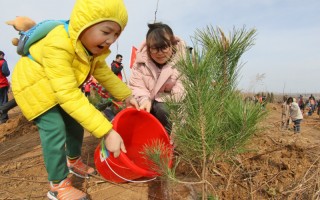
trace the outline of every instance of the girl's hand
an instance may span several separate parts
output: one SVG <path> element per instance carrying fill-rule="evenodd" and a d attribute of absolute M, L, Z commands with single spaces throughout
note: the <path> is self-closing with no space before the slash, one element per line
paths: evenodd
<path fill-rule="evenodd" d="M 114 153 L 114 157 L 116 158 L 120 155 L 120 151 L 123 151 L 125 153 L 127 152 L 123 141 L 120 135 L 113 129 L 111 129 L 105 137 L 105 142 L 104 140 L 107 150 Z"/>
<path fill-rule="evenodd" d="M 139 105 L 136 99 L 131 95 L 132 96 L 130 96 L 125 100 L 126 106 L 127 107 L 134 107 L 138 110 L 140 110 Z"/>
<path fill-rule="evenodd" d="M 150 99 L 146 99 L 148 100 L 143 101 L 141 105 L 140 104 L 140 109 L 143 110 L 148 111 L 146 112 L 150 112 L 152 103 Z"/>

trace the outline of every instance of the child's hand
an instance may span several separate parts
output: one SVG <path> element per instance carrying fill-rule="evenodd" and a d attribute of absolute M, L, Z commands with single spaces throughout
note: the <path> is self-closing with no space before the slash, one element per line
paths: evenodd
<path fill-rule="evenodd" d="M 126 106 L 127 107 L 134 107 L 138 110 L 140 110 L 139 105 L 136 99 L 131 95 L 132 96 L 130 96 L 125 100 Z"/>
<path fill-rule="evenodd" d="M 120 135 L 113 129 L 111 129 L 105 137 L 105 143 L 107 150 L 114 153 L 114 157 L 117 158 L 120 154 L 120 150 L 126 153 L 126 149 L 123 141 Z"/>
<path fill-rule="evenodd" d="M 146 110 L 144 111 L 150 112 L 151 108 L 151 106 L 152 104 L 150 99 L 146 99 L 148 100 L 143 101 L 140 107 L 141 110 Z"/>

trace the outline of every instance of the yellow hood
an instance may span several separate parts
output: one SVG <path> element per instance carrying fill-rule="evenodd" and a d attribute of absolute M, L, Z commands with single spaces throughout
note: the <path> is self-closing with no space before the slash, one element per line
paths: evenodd
<path fill-rule="evenodd" d="M 77 49 L 76 43 L 81 32 L 87 28 L 97 23 L 104 21 L 114 21 L 120 25 L 122 32 L 126 25 L 128 20 L 128 16 L 126 8 L 122 0 L 77 0 L 75 4 L 70 18 L 69 31 L 70 38 L 75 49 Z"/>

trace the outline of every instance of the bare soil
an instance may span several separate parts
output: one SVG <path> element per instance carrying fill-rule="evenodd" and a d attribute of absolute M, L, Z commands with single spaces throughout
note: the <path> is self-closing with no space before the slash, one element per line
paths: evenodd
<path fill-rule="evenodd" d="M 301 134 L 293 134 L 293 130 L 281 130 L 280 126 L 281 120 L 281 113 L 280 104 L 268 104 L 266 109 L 269 113 L 265 120 L 261 123 L 262 131 L 255 134 L 246 147 L 249 150 L 237 156 L 233 162 L 218 162 L 212 171 L 213 177 L 209 178 L 210 185 L 209 189 L 212 195 L 221 199 L 320 199 L 320 164 L 319 160 L 320 140 L 320 119 L 318 115 L 306 116 L 302 122 Z M 22 115 L 20 109 L 17 107 L 9 111 L 9 120 L 4 124 L 0 124 L 0 199 L 45 199 L 49 186 L 42 156 L 40 141 L 36 126 L 31 122 L 27 121 Z M 199 186 L 183 184 L 170 185 L 169 195 L 165 195 L 163 183 L 159 179 L 145 183 L 129 183 L 119 184 L 107 182 L 98 175 L 86 180 L 75 177 L 71 177 L 76 187 L 88 193 L 91 199 L 96 200 L 113 199 L 117 200 L 126 199 L 144 200 L 149 199 L 199 199 Z M 86 132 L 83 147 L 83 160 L 94 167 L 93 152 L 100 141 Z M 182 163 L 177 169 L 177 175 L 182 179 L 188 177 L 187 172 L 188 166 Z"/>

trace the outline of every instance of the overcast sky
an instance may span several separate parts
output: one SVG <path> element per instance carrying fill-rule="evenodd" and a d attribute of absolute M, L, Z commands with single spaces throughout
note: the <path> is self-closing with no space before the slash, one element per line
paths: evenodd
<path fill-rule="evenodd" d="M 248 29 L 257 28 L 255 45 L 242 56 L 241 61 L 244 65 L 240 71 L 239 88 L 244 91 L 284 92 L 318 93 L 320 89 L 318 81 L 320 76 L 320 0 L 314 0 L 224 0 L 149 0 L 124 0 L 128 10 L 129 18 L 128 24 L 118 41 L 111 47 L 112 53 L 106 61 L 110 64 L 118 52 L 124 56 L 123 62 L 126 69 L 125 74 L 128 80 L 130 73 L 129 66 L 130 53 L 132 45 L 138 47 L 145 37 L 147 30 L 147 23 L 154 22 L 156 9 L 158 1 L 157 20 L 166 23 L 171 26 L 175 34 L 184 39 L 192 47 L 191 38 L 197 29 L 203 29 L 207 26 L 220 27 L 227 33 L 232 32 L 232 28 L 241 29 L 244 25 Z M 11 39 L 19 34 L 10 26 L 6 25 L 5 21 L 13 19 L 17 16 L 28 16 L 38 22 L 48 19 L 68 19 L 70 15 L 75 0 L 1 0 L 0 50 L 4 51 L 11 71 L 19 57 L 11 43 Z"/>

